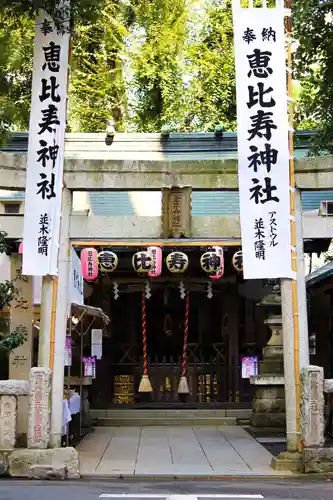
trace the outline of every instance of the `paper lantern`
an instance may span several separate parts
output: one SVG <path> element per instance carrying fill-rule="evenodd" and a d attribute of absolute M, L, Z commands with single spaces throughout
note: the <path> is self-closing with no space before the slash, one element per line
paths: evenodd
<path fill-rule="evenodd" d="M 98 276 L 98 253 L 96 249 L 92 248 L 86 248 L 81 251 L 81 258 L 82 274 L 84 279 L 88 281 L 94 281 Z"/>
<path fill-rule="evenodd" d="M 19 245 L 18 253 L 21 254 L 23 254 L 23 243 L 22 241 Z"/>
<path fill-rule="evenodd" d="M 222 278 L 224 274 L 224 255 L 223 248 L 218 246 L 214 246 L 213 249 L 220 258 L 220 267 L 217 271 L 208 277 L 213 280 L 217 280 Z"/>
<path fill-rule="evenodd" d="M 153 262 L 152 267 L 152 268 L 148 273 L 149 278 L 153 278 L 157 277 L 161 274 L 162 270 L 162 249 L 159 247 L 154 247 L 156 246 L 152 247 L 149 247 L 148 251 L 151 253 Z"/>
<path fill-rule="evenodd" d="M 166 264 L 169 271 L 173 273 L 182 273 L 186 271 L 189 262 L 188 257 L 185 253 L 181 252 L 172 252 L 167 256 L 166 260 Z"/>
<path fill-rule="evenodd" d="M 98 257 L 99 261 L 99 266 L 101 271 L 107 273 L 113 272 L 117 268 L 118 262 L 118 257 L 114 252 L 110 251 L 106 250 L 108 251 L 103 251 L 99 253 Z"/>
<path fill-rule="evenodd" d="M 243 271 L 243 261 L 242 250 L 238 250 L 233 256 L 232 259 L 232 264 L 236 271 L 240 273 Z"/>
<path fill-rule="evenodd" d="M 215 274 L 220 270 L 221 266 L 221 257 L 214 251 L 208 251 L 201 255 L 200 262 L 201 267 L 206 273 L 211 274 Z"/>
<path fill-rule="evenodd" d="M 153 258 L 151 252 L 147 251 L 142 251 L 135 253 L 132 259 L 132 265 L 134 270 L 139 273 L 147 273 L 152 270 L 153 264 Z"/>

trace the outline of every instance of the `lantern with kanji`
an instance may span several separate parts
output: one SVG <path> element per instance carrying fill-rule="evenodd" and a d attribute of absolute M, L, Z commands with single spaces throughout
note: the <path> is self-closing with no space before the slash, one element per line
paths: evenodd
<path fill-rule="evenodd" d="M 153 258 L 151 252 L 147 250 L 148 251 L 140 251 L 134 254 L 134 255 L 132 259 L 132 265 L 134 270 L 139 273 L 144 273 L 146 274 L 153 269 Z"/>
<path fill-rule="evenodd" d="M 218 246 L 214 246 L 213 249 L 219 257 L 220 259 L 220 266 L 217 271 L 209 276 L 209 278 L 213 280 L 217 280 L 223 277 L 224 273 L 224 255 L 223 248 Z"/>
<path fill-rule="evenodd" d="M 105 273 L 109 273 L 114 271 L 117 267 L 118 263 L 118 257 L 114 252 L 107 250 L 99 253 L 98 257 L 99 259 L 99 266 L 101 271 Z"/>
<path fill-rule="evenodd" d="M 233 255 L 232 260 L 232 264 L 236 271 L 240 273 L 243 271 L 243 260 L 242 251 L 240 250 Z"/>
<path fill-rule="evenodd" d="M 162 270 L 162 248 L 153 246 L 148 248 L 148 251 L 151 253 L 153 262 L 152 267 L 152 268 L 148 273 L 149 278 L 153 278 L 157 277 L 161 274 Z"/>
<path fill-rule="evenodd" d="M 98 276 L 98 253 L 96 249 L 92 248 L 86 248 L 81 251 L 81 258 L 82 274 L 84 279 L 88 281 L 94 281 Z"/>
<path fill-rule="evenodd" d="M 170 272 L 175 273 L 181 273 L 185 272 L 188 266 L 189 262 L 188 257 L 185 253 L 176 251 L 171 253 L 167 256 L 166 261 L 167 268 Z"/>

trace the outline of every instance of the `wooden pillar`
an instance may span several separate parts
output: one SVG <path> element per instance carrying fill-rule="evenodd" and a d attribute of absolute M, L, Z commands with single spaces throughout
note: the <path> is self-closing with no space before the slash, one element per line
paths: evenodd
<path fill-rule="evenodd" d="M 10 311 L 10 332 L 24 333 L 26 338 L 24 343 L 10 354 L 9 361 L 9 379 L 29 380 L 30 374 L 32 355 L 32 335 L 33 307 L 32 303 L 33 287 L 32 283 L 33 279 L 31 276 L 22 276 L 22 255 L 16 254 L 11 255 L 11 279 L 18 292 L 17 297 L 12 301 Z M 18 396 L 18 408 L 17 431 L 18 437 L 20 442 L 20 436 L 25 436 L 27 432 L 28 420 L 28 400 L 27 396 Z"/>
<path fill-rule="evenodd" d="M 239 323 L 239 296 L 236 287 L 235 288 L 227 292 L 226 301 L 226 309 L 228 316 L 228 361 L 229 365 L 228 369 L 229 375 L 229 400 L 233 402 L 237 402 L 239 395 Z"/>

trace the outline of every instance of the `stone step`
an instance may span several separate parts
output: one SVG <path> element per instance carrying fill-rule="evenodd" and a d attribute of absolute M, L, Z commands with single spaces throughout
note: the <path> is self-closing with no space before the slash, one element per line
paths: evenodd
<path fill-rule="evenodd" d="M 199 417 L 191 418 L 178 416 L 180 417 L 156 417 L 152 418 L 146 417 L 129 417 L 125 418 L 113 417 L 102 417 L 95 419 L 94 426 L 105 427 L 123 427 L 121 426 L 130 427 L 159 426 L 188 426 L 192 427 L 207 426 L 237 426 L 237 419 L 232 417 Z"/>
<path fill-rule="evenodd" d="M 245 420 L 251 418 L 252 413 L 252 409 L 203 409 L 130 409 L 123 408 L 119 409 L 90 409 L 90 415 L 92 419 L 101 418 L 141 418 L 190 418 L 221 418 L 228 417 Z"/>

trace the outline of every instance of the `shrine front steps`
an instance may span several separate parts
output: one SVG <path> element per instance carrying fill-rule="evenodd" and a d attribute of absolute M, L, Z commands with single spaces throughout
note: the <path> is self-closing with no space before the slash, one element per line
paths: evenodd
<path fill-rule="evenodd" d="M 213 410 L 206 409 L 196 410 L 190 410 L 186 409 L 178 410 L 166 409 L 168 410 L 155 409 L 151 410 L 123 409 L 113 409 L 111 410 L 90 410 L 90 414 L 95 426 L 108 426 L 112 427 L 125 426 L 137 427 L 148 426 L 221 426 L 225 425 L 229 426 L 244 425 L 250 420 L 252 411 L 247 409 Z"/>

